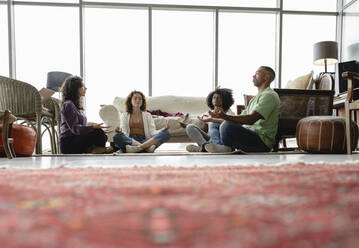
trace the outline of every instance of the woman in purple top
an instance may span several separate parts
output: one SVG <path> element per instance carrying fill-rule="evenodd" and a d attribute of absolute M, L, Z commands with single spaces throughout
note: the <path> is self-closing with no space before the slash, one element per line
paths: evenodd
<path fill-rule="evenodd" d="M 86 93 L 86 87 L 84 86 L 82 78 L 75 76 L 71 76 L 66 79 L 62 87 L 62 103 L 61 114 L 60 137 L 60 148 L 62 153 L 67 154 L 92 153 L 106 153 L 111 152 L 112 148 L 111 147 L 107 148 L 105 147 L 107 139 L 106 133 L 101 128 L 109 128 L 102 125 L 103 123 L 99 124 L 87 125 L 87 119 L 83 111 L 82 100 Z"/>

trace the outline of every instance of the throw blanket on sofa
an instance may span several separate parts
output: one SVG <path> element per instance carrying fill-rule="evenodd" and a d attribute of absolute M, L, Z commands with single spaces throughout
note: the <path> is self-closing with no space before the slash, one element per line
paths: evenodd
<path fill-rule="evenodd" d="M 165 117 L 172 116 L 179 117 L 183 118 L 184 116 L 184 114 L 179 112 L 177 113 L 170 113 L 159 110 L 147 110 L 147 112 L 151 113 L 151 115 L 163 116 Z"/>

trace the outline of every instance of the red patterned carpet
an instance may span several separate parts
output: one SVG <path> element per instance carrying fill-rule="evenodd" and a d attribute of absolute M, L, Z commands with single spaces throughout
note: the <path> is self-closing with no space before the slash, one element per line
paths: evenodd
<path fill-rule="evenodd" d="M 359 164 L 345 165 L 307 165 L 299 164 L 273 167 L 236 167 L 176 168 L 88 169 L 14 170 L 0 170 L 0 247 L 53 248 L 61 247 L 76 248 L 122 248 L 126 247 L 143 248 L 155 247 L 164 248 L 194 247 L 198 248 L 289 247 L 308 248 L 312 247 L 349 248 L 359 247 Z"/>

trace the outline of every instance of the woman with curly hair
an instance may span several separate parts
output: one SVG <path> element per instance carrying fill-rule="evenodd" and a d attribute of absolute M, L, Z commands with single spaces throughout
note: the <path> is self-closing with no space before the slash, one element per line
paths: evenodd
<path fill-rule="evenodd" d="M 201 128 L 193 124 L 187 124 L 180 122 L 181 126 L 186 128 L 186 132 L 189 137 L 193 141 L 197 143 L 197 145 L 193 145 L 191 144 L 186 147 L 186 150 L 190 152 L 206 152 L 204 145 L 210 143 L 219 144 L 223 144 L 220 136 L 219 127 L 223 121 L 222 119 L 212 118 L 209 113 L 205 113 L 197 118 L 202 121 L 206 124 Z M 224 112 L 230 115 L 235 115 L 230 109 L 234 102 L 232 90 L 225 88 L 218 88 L 211 92 L 210 92 L 206 99 L 207 105 L 211 110 L 223 109 Z"/>
<path fill-rule="evenodd" d="M 115 146 L 115 148 L 119 148 L 122 152 L 127 153 L 149 152 L 153 153 L 157 147 L 170 139 L 169 127 L 168 122 L 162 130 L 156 130 L 155 127 L 154 121 L 150 113 L 146 112 L 146 100 L 144 94 L 139 91 L 132 91 L 128 96 L 125 103 L 126 105 L 126 112 L 120 115 L 120 126 L 115 129 L 116 133 L 113 138 Z"/>
<path fill-rule="evenodd" d="M 112 147 L 107 148 L 105 147 L 107 139 L 106 133 L 101 128 L 109 128 L 102 125 L 104 123 L 87 125 L 87 119 L 83 111 L 83 98 L 85 95 L 87 89 L 83 83 L 82 77 L 74 76 L 70 76 L 65 80 L 61 90 L 62 94 L 61 120 L 60 129 L 60 149 L 62 153 L 67 154 L 92 153 L 109 153 L 113 151 Z"/>

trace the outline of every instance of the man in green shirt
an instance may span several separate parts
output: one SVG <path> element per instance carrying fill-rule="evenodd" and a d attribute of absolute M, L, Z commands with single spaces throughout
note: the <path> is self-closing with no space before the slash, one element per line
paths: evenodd
<path fill-rule="evenodd" d="M 253 83 L 258 89 L 258 94 L 252 98 L 247 107 L 240 115 L 234 116 L 227 115 L 224 111 L 220 109 L 216 111 L 210 111 L 210 115 L 215 118 L 220 118 L 225 120 L 220 126 L 220 135 L 224 145 L 220 145 L 211 143 L 205 145 L 205 149 L 209 152 L 229 152 L 235 149 L 240 149 L 247 152 L 267 152 L 271 150 L 275 142 L 275 136 L 277 132 L 280 106 L 280 100 L 278 94 L 269 86 L 276 76 L 274 70 L 269 67 L 263 66 L 261 65 L 253 76 Z"/>

